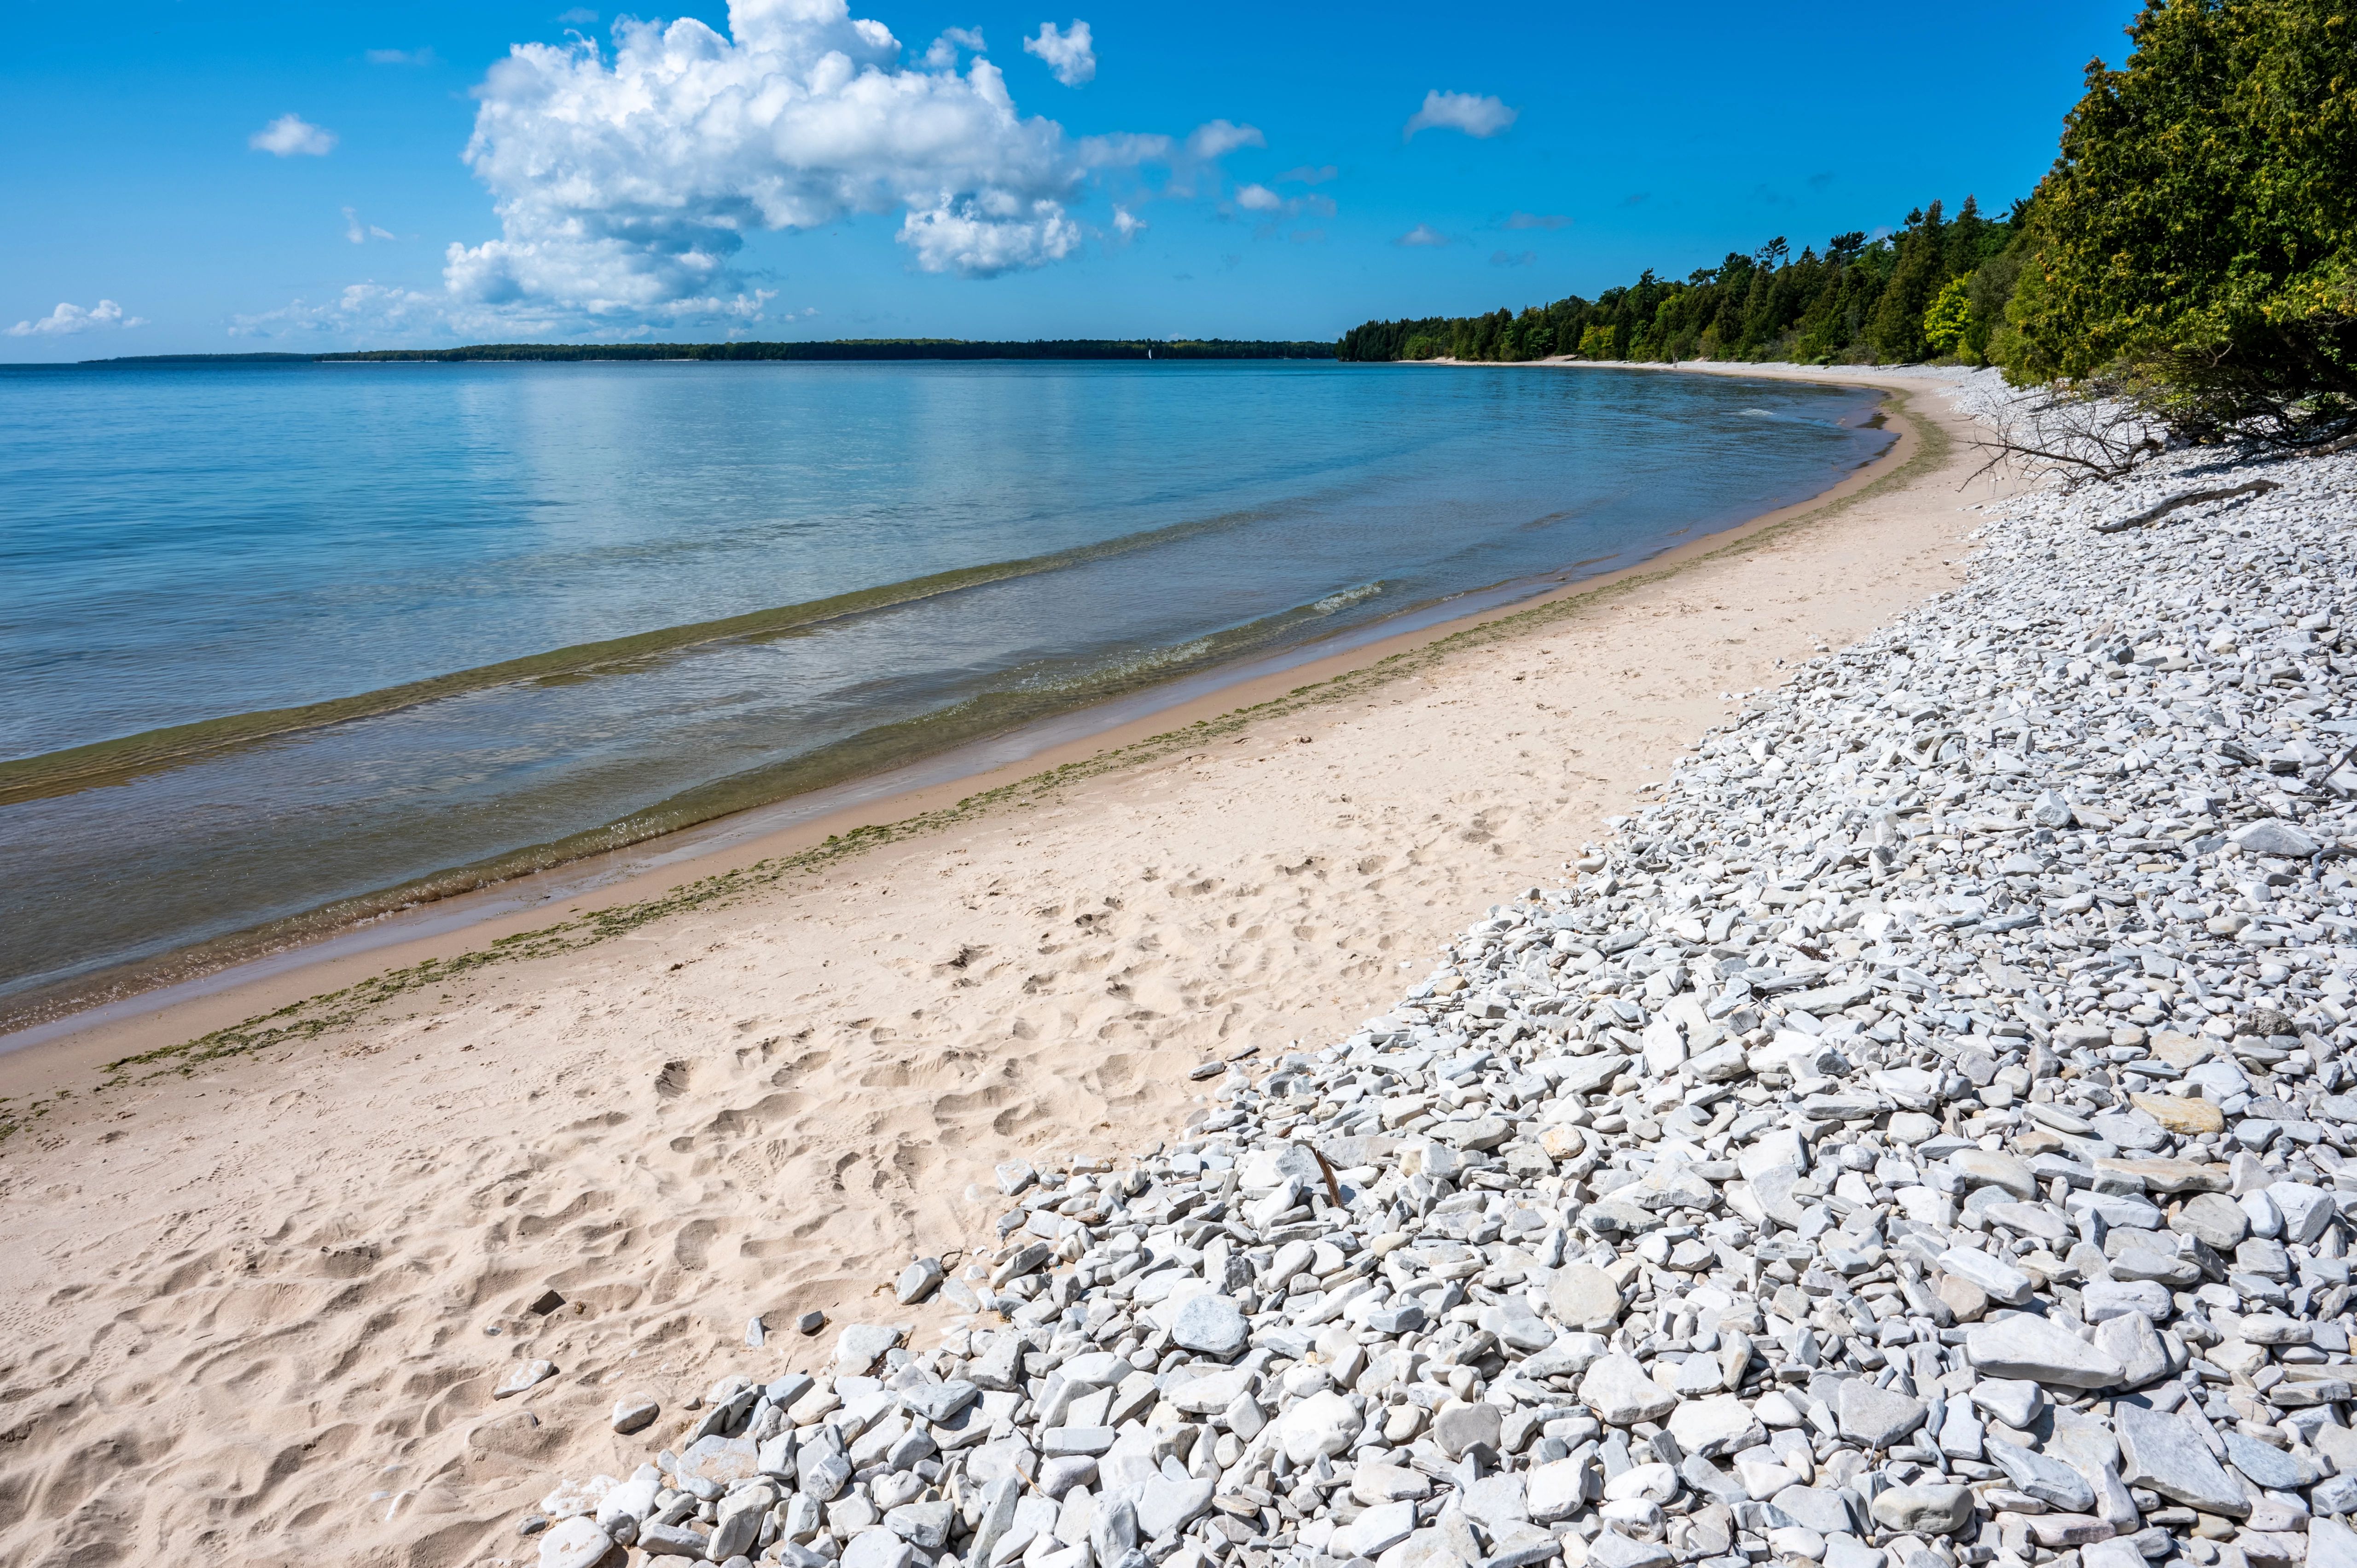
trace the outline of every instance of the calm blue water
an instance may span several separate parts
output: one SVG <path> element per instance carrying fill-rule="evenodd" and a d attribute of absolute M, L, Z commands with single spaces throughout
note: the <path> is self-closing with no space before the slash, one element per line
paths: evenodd
<path fill-rule="evenodd" d="M 1817 491 L 1889 444 L 1856 390 L 1626 372 L 1159 361 L 1152 364 L 640 365 L 82 369 L 0 374 L 0 758 L 19 758 L 170 725 L 350 695 L 498 660 L 1043 553 L 1156 536 L 1035 574 L 829 622 L 784 638 L 714 644 L 579 677 L 500 687 L 224 752 L 85 789 L 0 804 L 0 996 L 241 930 L 601 830 L 615 843 L 1211 662 L 1300 642 L 1491 585 L 1619 564 Z"/>

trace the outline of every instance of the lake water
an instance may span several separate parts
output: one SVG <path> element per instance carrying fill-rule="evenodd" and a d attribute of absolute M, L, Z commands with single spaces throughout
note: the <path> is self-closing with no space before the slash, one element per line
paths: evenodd
<path fill-rule="evenodd" d="M 1609 570 L 1822 490 L 1889 446 L 1865 391 L 1658 373 L 1301 363 L 1297 362 L 89 367 L 0 372 L 0 999 L 275 922 L 322 922 L 617 844 L 881 768 L 1178 675 L 1329 638 L 1475 592 Z"/>

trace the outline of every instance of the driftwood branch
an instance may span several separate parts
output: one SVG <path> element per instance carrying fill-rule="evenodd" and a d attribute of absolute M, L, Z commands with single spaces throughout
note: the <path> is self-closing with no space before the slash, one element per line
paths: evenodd
<path fill-rule="evenodd" d="M 1335 1169 L 1324 1153 L 1313 1145 L 1307 1145 L 1318 1162 L 1332 1205 L 1339 1210 L 1344 1207 L 1340 1195 L 1339 1185 Z"/>
<path fill-rule="evenodd" d="M 1989 434 L 1974 444 L 1990 456 L 1974 477 L 1993 467 L 2015 466 L 2031 473 L 2061 476 L 2069 489 L 2094 480 L 2119 479 L 2164 449 L 2159 425 L 2108 382 L 2092 381 L 2068 386 L 2059 383 L 2000 401 L 1981 414 Z"/>
<path fill-rule="evenodd" d="M 2240 486 L 2194 490 L 2179 495 L 2144 511 L 2128 517 L 2108 521 L 2094 525 L 2093 532 L 2100 533 L 2119 532 L 2148 524 L 2187 506 L 2271 491 L 2281 488 L 2277 482 L 2265 479 L 2255 479 Z"/>

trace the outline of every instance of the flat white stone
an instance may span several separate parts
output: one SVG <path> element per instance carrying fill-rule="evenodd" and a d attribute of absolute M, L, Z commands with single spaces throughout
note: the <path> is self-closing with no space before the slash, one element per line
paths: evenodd
<path fill-rule="evenodd" d="M 576 1517 L 560 1520 L 541 1537 L 537 1561 L 540 1568 L 596 1568 L 615 1547 L 610 1536 L 590 1518 Z"/>
<path fill-rule="evenodd" d="M 1710 1457 L 1739 1450 L 1766 1441 L 1766 1430 L 1753 1412 L 1738 1396 L 1730 1393 L 1684 1401 L 1672 1413 L 1666 1426 L 1682 1452 Z"/>
<path fill-rule="evenodd" d="M 1663 1418 L 1679 1406 L 1679 1396 L 1657 1384 L 1635 1358 L 1618 1352 L 1603 1357 L 1590 1368 L 1579 1384 L 1579 1399 L 1607 1424 L 1624 1426 Z"/>
<path fill-rule="evenodd" d="M 554 1363 L 544 1359 L 534 1359 L 517 1367 L 493 1390 L 493 1399 L 504 1399 L 525 1391 L 557 1375 Z"/>
<path fill-rule="evenodd" d="M 2126 1373 L 2117 1361 L 2048 1319 L 2017 1313 L 1999 1319 L 1970 1325 L 1964 1348 L 1970 1363 L 1984 1376 L 2028 1380 L 2077 1389 L 2099 1389 L 2117 1384 Z"/>
<path fill-rule="evenodd" d="M 1311 1464 L 1318 1457 L 1340 1455 L 1348 1448 L 1364 1424 L 1361 1417 L 1341 1395 L 1329 1391 L 1308 1397 L 1279 1415 L 1275 1424 L 1276 1441 L 1296 1466 Z"/>

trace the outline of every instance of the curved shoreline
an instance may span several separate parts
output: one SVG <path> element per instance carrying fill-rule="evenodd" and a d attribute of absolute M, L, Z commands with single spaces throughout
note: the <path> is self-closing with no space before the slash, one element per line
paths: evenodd
<path fill-rule="evenodd" d="M 61 983 L 0 1005 L 0 1056 L 115 1028 L 166 1013 L 193 1012 L 196 1038 L 127 1054 L 146 1059 L 157 1049 L 207 1058 L 207 1039 L 226 1026 L 261 1026 L 259 1038 L 219 1043 L 239 1053 L 317 1026 L 311 1019 L 267 1023 L 287 1010 L 363 988 L 368 1004 L 482 964 L 586 946 L 667 914 L 737 897 L 751 878 L 770 882 L 862 850 L 1001 811 L 1079 779 L 1140 764 L 1246 722 L 1350 696 L 1466 647 L 1553 620 L 1578 607 L 1846 507 L 1910 478 L 1945 456 L 1949 438 L 1938 424 L 1910 408 L 1908 392 L 1937 383 L 1859 373 L 1776 374 L 1757 366 L 1592 366 L 1587 361 L 1537 360 L 1529 368 L 1635 368 L 1858 386 L 1881 392 L 1899 435 L 1884 454 L 1812 498 L 1662 550 L 1640 564 L 1525 594 L 1517 583 L 1489 590 L 1513 597 L 1465 614 L 1465 596 L 1426 608 L 1426 624 L 1376 623 L 1338 650 L 1328 641 L 1161 683 L 1131 697 L 1022 725 L 884 772 L 690 824 L 522 874 L 490 877 L 421 901 L 378 907 L 322 929 L 316 913 Z M 546 927 L 548 907 L 562 903 L 573 918 Z"/>
<path fill-rule="evenodd" d="M 648 1389 L 672 1412 L 743 1361 L 748 1316 L 777 1327 L 815 1309 L 839 1324 L 901 1316 L 873 1288 L 920 1255 L 952 1270 L 999 1239 L 977 1194 L 998 1191 L 997 1164 L 1149 1148 L 1209 1110 L 1198 1066 L 1246 1058 L 1270 1067 L 1393 1007 L 1419 968 L 1503 894 L 1564 886 L 1699 740 L 1750 701 L 1964 582 L 1976 503 L 2006 487 L 1955 485 L 1977 460 L 1937 387 L 1916 404 L 1958 437 L 1941 467 L 1818 521 L 1763 531 L 1538 615 L 1502 614 L 1304 693 L 1291 675 L 1254 711 L 1232 694 L 1180 740 L 1110 753 L 1089 745 L 1068 773 L 1009 768 L 1026 787 L 974 802 L 971 788 L 941 789 L 937 832 L 880 811 L 845 813 L 834 857 L 748 875 L 760 852 L 742 845 L 733 897 L 686 886 L 675 915 L 601 894 L 622 929 L 534 958 L 531 933 L 591 912 L 586 898 L 516 915 L 503 961 L 462 969 L 498 930 L 480 924 L 431 945 L 323 963 L 0 1058 L 0 1118 L 21 1125 L 0 1151 L 11 1256 L 21 1260 L 27 1437 L 0 1455 L 0 1474 L 42 1504 L 0 1540 L 80 1540 L 126 1560 L 199 1534 L 236 1562 L 463 1563 L 512 1554 L 516 1523 L 558 1475 L 611 1473 L 638 1451 L 609 1430 L 617 1391 Z M 262 1455 L 302 1455 L 249 1509 L 221 1514 L 219 1477 L 258 1477 Z M 545 1355 L 561 1369 L 522 1410 L 490 1393 L 522 1359 Z M 128 1423 L 174 1440 L 92 1471 Z M 212 1060 L 179 1047 L 227 1024 Z M 531 1311 L 550 1288 L 567 1300 L 561 1319 Z"/>

